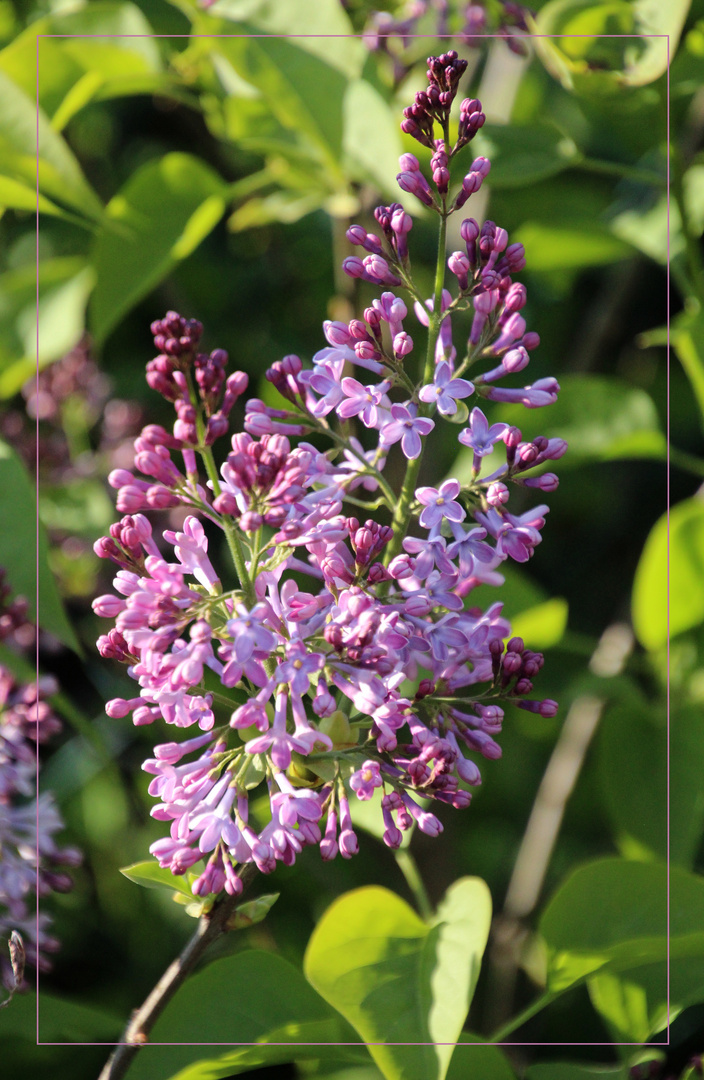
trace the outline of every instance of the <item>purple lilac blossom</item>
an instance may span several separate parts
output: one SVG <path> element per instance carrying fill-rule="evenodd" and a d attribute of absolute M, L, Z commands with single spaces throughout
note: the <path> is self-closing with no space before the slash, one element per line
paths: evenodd
<path fill-rule="evenodd" d="M 481 778 L 475 757 L 500 758 L 497 740 L 507 703 L 548 717 L 556 705 L 529 697 L 543 658 L 512 641 L 500 601 L 484 611 L 465 602 L 477 585 L 502 585 L 501 562 L 528 560 L 540 541 L 547 506 L 514 514 L 509 504 L 513 486 L 553 490 L 557 477 L 534 469 L 563 455 L 564 441 L 537 437 L 526 443 L 517 427 L 490 423 L 477 405 L 457 441 L 474 452 L 472 478 L 416 487 L 418 471 L 437 423 L 465 398 L 519 400 L 531 408 L 549 404 L 560 389 L 552 378 L 519 390 L 496 385 L 525 367 L 538 340 L 522 318 L 526 289 L 511 279 L 524 263 L 522 251 L 497 224 L 466 219 L 459 230 L 466 250 L 452 259 L 458 295 L 439 284 L 433 297 L 420 303 L 407 244 L 412 218 L 399 203 L 375 209 L 378 233 L 353 224 L 347 238 L 369 255 L 344 259 L 350 276 L 409 292 L 417 322 L 412 336 L 404 325 L 410 310 L 398 293 L 386 289 L 356 319 L 323 323 L 328 346 L 313 355 L 311 369 L 293 354 L 271 365 L 266 376 L 282 397 L 278 408 L 253 398 L 245 404 L 244 432 L 234 433 L 218 469 L 211 446 L 225 434 L 222 422 L 247 384 L 242 372 L 226 377 L 224 352 L 199 353 L 201 325 L 171 312 L 152 326 L 158 357 L 148 365 L 149 384 L 175 405 L 174 433 L 150 424 L 135 441 L 135 469 L 148 479 L 120 469 L 109 478 L 127 512 L 95 546 L 97 554 L 116 563 L 115 593 L 95 600 L 95 612 L 115 624 L 97 643 L 103 656 L 125 663 L 140 692 L 108 703 L 109 716 L 132 715 L 135 724 L 192 728 L 197 735 L 160 744 L 142 767 L 152 776 L 153 816 L 170 829 L 150 850 L 161 866 L 188 877 L 196 896 L 242 891 L 237 867 L 250 862 L 267 874 L 280 862 L 290 866 L 306 846 L 319 846 L 322 858 L 351 857 L 359 848 L 347 795 L 366 801 L 380 788 L 385 843 L 394 848 L 413 825 L 434 837 L 442 831 L 441 817 L 420 807 L 419 798 L 464 809 Z M 454 159 L 485 121 L 478 100 L 462 100 L 455 144 L 446 143 L 446 125 L 466 63 L 452 52 L 428 59 L 428 86 L 404 113 L 403 130 L 433 151 L 429 179 L 412 153 L 400 158 L 402 186 L 446 216 L 459 208 L 452 175 Z M 182 527 L 155 539 L 144 511 L 177 504 L 187 511 Z M 271 820 L 255 825 L 249 814 L 249 792 L 267 790 Z M 458 190 L 469 199 L 490 166 L 478 157 Z M 388 449 L 399 442 L 404 459 L 398 486 L 385 468 Z M 417 331 L 431 335 L 424 372 L 418 371 L 412 344 Z M 233 566 L 211 559 L 212 537 L 224 533 Z M 481 477 L 482 458 L 502 444 L 505 455 L 491 476 Z M 465 378 L 470 367 L 484 364 L 490 370 Z M 364 370 L 363 382 L 349 373 L 351 366 Z M 460 332 L 461 311 L 473 312 Z"/>

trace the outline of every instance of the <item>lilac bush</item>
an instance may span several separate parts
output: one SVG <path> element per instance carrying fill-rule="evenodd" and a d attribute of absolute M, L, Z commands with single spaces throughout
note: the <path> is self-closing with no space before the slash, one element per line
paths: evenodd
<path fill-rule="evenodd" d="M 58 846 L 56 835 L 63 829 L 63 822 L 50 791 L 36 795 L 37 743 L 43 743 L 61 729 L 61 723 L 46 699 L 59 689 L 52 676 L 43 676 L 37 681 L 25 682 L 17 678 L 6 664 L 0 664 L 0 939 L 10 941 L 10 956 L 0 955 L 0 975 L 3 984 L 11 993 L 22 984 L 25 962 L 31 967 L 46 971 L 50 966 L 49 955 L 60 946 L 51 932 L 51 918 L 45 910 L 37 913 L 37 898 L 45 898 L 52 892 L 65 892 L 73 886 L 66 868 L 78 865 L 81 857 L 77 849 Z M 34 627 L 27 621 L 27 602 L 20 596 L 11 601 L 4 570 L 0 568 L 0 641 L 7 650 L 22 649 L 34 638 Z"/>
<path fill-rule="evenodd" d="M 522 317 L 527 290 L 512 278 L 525 264 L 523 248 L 492 222 L 462 221 L 463 250 L 446 257 L 446 223 L 482 185 L 491 163 L 478 157 L 453 186 L 454 161 L 485 121 L 479 100 L 462 100 L 455 140 L 450 139 L 451 110 L 466 63 L 451 52 L 428 60 L 428 86 L 405 111 L 401 129 L 432 151 L 429 177 L 410 153 L 401 156 L 398 184 L 439 219 L 438 257 L 432 298 L 423 297 L 414 281 L 408 243 L 414 220 L 400 203 L 375 209 L 379 235 L 353 224 L 347 238 L 365 254 L 345 259 L 345 272 L 382 288 L 360 319 L 324 322 L 326 343 L 308 368 L 293 354 L 272 365 L 266 377 L 282 398 L 279 408 L 254 398 L 246 401 L 244 426 L 219 470 L 211 447 L 227 433 L 230 413 L 248 384 L 242 371 L 227 375 L 225 351 L 199 352 L 202 324 L 171 312 L 151 326 L 158 355 L 146 366 L 149 385 L 175 406 L 173 433 L 149 424 L 135 442 L 135 473 L 121 468 L 109 475 L 123 516 L 96 545 L 97 554 L 116 562 L 115 593 L 97 598 L 94 611 L 116 623 L 97 643 L 102 656 L 123 662 L 140 689 L 133 698 L 109 701 L 107 713 L 143 725 L 159 722 L 191 730 L 186 740 L 160 742 L 144 764 L 156 803 L 151 813 L 169 829 L 150 852 L 176 875 L 192 870 L 192 892 L 201 897 L 243 889 L 239 869 L 250 862 L 267 874 L 279 860 L 290 866 L 305 846 L 319 845 L 323 859 L 350 858 L 358 849 L 348 799 L 368 800 L 380 791 L 385 843 L 394 849 L 413 824 L 432 837 L 443 831 L 431 802 L 465 808 L 481 778 L 475 757 L 500 758 L 499 735 L 506 703 L 551 717 L 558 706 L 531 694 L 544 658 L 512 635 L 499 600 L 483 611 L 466 601 L 477 585 L 502 585 L 501 562 L 529 560 L 540 540 L 548 506 L 512 512 L 511 489 L 554 490 L 556 476 L 534 470 L 564 454 L 564 440 L 541 438 L 523 442 L 519 428 L 489 421 L 478 401 L 519 402 L 531 409 L 555 402 L 559 386 L 550 377 L 517 389 L 513 384 L 539 342 Z M 472 451 L 471 480 L 435 478 L 437 486 L 419 485 L 421 463 L 438 424 L 456 423 L 459 443 Z M 160 547 L 144 510 L 186 509 L 181 530 L 166 530 Z M 221 531 L 235 569 L 212 564 L 208 539 Z M 250 812 L 250 795 L 268 791 L 267 821 Z M 398 490 L 384 466 L 391 455 L 404 464 Z M 414 362 L 419 337 L 426 339 L 420 364 Z"/>

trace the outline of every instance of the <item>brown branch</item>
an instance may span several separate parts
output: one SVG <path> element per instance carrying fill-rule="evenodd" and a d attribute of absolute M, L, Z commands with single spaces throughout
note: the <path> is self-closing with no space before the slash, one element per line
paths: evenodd
<path fill-rule="evenodd" d="M 133 1014 L 125 1030 L 122 1041 L 117 1045 L 97 1080 L 121 1080 L 125 1075 L 139 1049 L 148 1042 L 151 1031 L 159 1017 L 185 980 L 193 971 L 209 946 L 221 935 L 227 932 L 227 923 L 241 899 L 241 894 L 235 897 L 227 895 L 217 902 L 211 911 L 200 918 L 197 929 L 178 957 L 171 963 L 141 1006 Z M 239 874 L 246 888 L 256 873 L 253 863 L 240 868 Z"/>

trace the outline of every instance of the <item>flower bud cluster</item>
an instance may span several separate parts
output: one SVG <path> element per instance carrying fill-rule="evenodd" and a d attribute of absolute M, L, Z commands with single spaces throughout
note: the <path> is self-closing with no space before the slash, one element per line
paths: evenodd
<path fill-rule="evenodd" d="M 426 805 L 466 807 L 481 777 L 476 758 L 500 758 L 499 734 L 507 703 L 551 717 L 556 703 L 529 697 L 543 657 L 512 638 L 499 601 L 485 611 L 465 604 L 476 585 L 503 583 L 498 567 L 507 559 L 526 562 L 540 542 L 548 506 L 513 512 L 511 488 L 554 488 L 554 475 L 536 476 L 534 468 L 561 456 L 567 446 L 556 438 L 523 441 L 518 427 L 490 422 L 477 405 L 469 413 L 467 398 L 519 401 L 532 408 L 551 403 L 559 388 L 552 378 L 521 388 L 496 385 L 524 370 L 538 337 L 525 330 L 525 289 L 511 280 L 522 260 L 497 225 L 465 223 L 466 264 L 456 297 L 443 288 L 426 301 L 413 283 L 407 243 L 411 217 L 397 204 L 376 209 L 379 235 L 353 225 L 347 236 L 368 255 L 346 261 L 346 270 L 384 288 L 357 319 L 323 323 L 327 345 L 313 356 L 310 368 L 293 354 L 272 365 L 266 376 L 282 397 L 280 408 L 254 398 L 246 402 L 244 427 L 217 470 L 204 421 L 212 404 L 191 392 L 196 443 L 149 426 L 135 444 L 135 464 L 151 481 L 135 480 L 129 472 L 110 476 L 125 515 L 95 547 L 117 564 L 114 593 L 96 599 L 95 611 L 115 624 L 98 642 L 102 655 L 124 662 L 139 694 L 107 703 L 108 715 L 196 730 L 183 741 L 160 742 L 144 765 L 155 800 L 154 817 L 168 824 L 169 833 L 150 848 L 162 866 L 189 877 L 197 896 L 241 890 L 238 866 L 252 862 L 266 874 L 280 861 L 290 866 L 305 846 L 318 845 L 323 859 L 354 855 L 358 846 L 348 799 L 380 796 L 385 842 L 395 848 L 411 826 L 434 836 L 442 830 L 441 818 Z M 472 452 L 471 479 L 417 487 L 419 463 L 435 427 L 446 418 L 457 424 L 458 442 Z M 463 66 L 452 53 L 430 60 L 426 116 L 445 123 Z M 191 509 L 181 531 L 164 531 L 168 554 L 141 510 L 169 505 L 169 497 Z M 451 197 L 450 154 L 435 142 L 432 181 L 446 215 Z M 211 562 L 210 541 L 216 529 L 224 535 L 237 576 Z M 413 155 L 403 155 L 401 177 L 414 176 L 418 192 L 432 191 Z M 262 819 L 250 810 L 250 791 L 267 790 L 269 811 Z M 393 487 L 384 466 L 392 453 L 406 475 L 399 490 Z M 421 373 L 414 372 L 414 338 L 428 336 Z M 195 349 L 184 347 L 173 369 L 174 381 Z M 460 314 L 473 307 L 470 331 L 459 332 Z M 486 176 L 489 163 L 477 158 L 469 175 Z M 407 290 L 413 306 L 385 286 L 395 282 Z M 499 444 L 506 460 L 484 469 Z M 194 325 L 170 314 L 169 327 Z M 185 475 L 172 459 L 171 451 L 181 452 Z M 205 467 L 207 482 L 197 474 L 197 457 Z M 473 364 L 488 369 L 464 378 Z M 479 102 L 464 115 L 482 115 Z"/>
<path fill-rule="evenodd" d="M 0 665 L 0 940 L 19 933 L 24 940 L 26 964 L 45 970 L 50 966 L 46 954 L 56 951 L 60 943 L 49 933 L 50 919 L 46 913 L 35 915 L 36 897 L 47 897 L 52 891 L 66 892 L 73 883 L 64 869 L 80 863 L 80 854 L 74 849 L 60 848 L 54 837 L 64 826 L 50 793 L 44 793 L 36 800 L 37 743 L 45 741 L 59 730 L 61 725 L 46 699 L 59 689 L 52 677 L 41 677 L 38 682 L 21 683 L 5 665 Z M 4 582 L 5 572 L 0 569 L 0 579 L 3 583 L 0 622 L 8 648 L 14 645 L 14 629 L 25 626 L 26 603 L 21 597 L 7 605 L 9 591 Z M 9 990 L 15 989 L 17 973 L 3 956 L 0 962 L 0 978 Z M 15 619 L 14 628 L 7 621 Z"/>

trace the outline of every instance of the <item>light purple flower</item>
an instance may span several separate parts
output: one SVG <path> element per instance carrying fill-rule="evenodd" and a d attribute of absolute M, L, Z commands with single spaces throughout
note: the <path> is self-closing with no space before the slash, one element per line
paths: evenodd
<path fill-rule="evenodd" d="M 372 428 L 378 427 L 381 419 L 387 412 L 390 405 L 386 393 L 390 385 L 385 381 L 377 385 L 364 386 L 352 377 L 347 377 L 342 380 L 341 386 L 346 398 L 337 408 L 338 415 L 343 419 L 348 419 L 354 416 L 360 416 L 365 426 Z"/>
<path fill-rule="evenodd" d="M 460 504 L 455 501 L 460 492 L 460 483 L 455 479 L 449 479 L 444 482 L 439 489 L 431 487 L 421 487 L 416 490 L 416 497 L 425 507 L 420 516 L 420 523 L 422 527 L 430 529 L 440 524 L 444 517 L 451 522 L 460 522 L 466 517 L 466 513 Z"/>
<path fill-rule="evenodd" d="M 476 456 L 482 457 L 492 452 L 495 443 L 501 439 L 507 428 L 505 423 L 494 424 L 489 427 L 487 419 L 480 408 L 474 407 L 470 415 L 470 426 L 462 431 L 458 437 L 458 441 L 464 445 L 472 448 Z"/>
<path fill-rule="evenodd" d="M 389 446 L 400 440 L 403 453 L 410 460 L 418 458 L 422 449 L 421 436 L 427 436 L 435 426 L 434 421 L 424 417 L 418 417 L 414 406 L 406 406 L 394 403 L 391 407 L 391 420 L 381 430 L 381 441 L 384 446 Z"/>
<path fill-rule="evenodd" d="M 366 801 L 372 798 L 375 789 L 382 786 L 382 781 L 379 763 L 371 760 L 366 760 L 363 764 L 361 768 L 352 774 L 349 781 L 350 787 L 356 794 L 358 799 L 362 801 Z"/>
<path fill-rule="evenodd" d="M 454 415 L 457 411 L 456 400 L 468 397 L 473 393 L 474 387 L 471 382 L 460 378 L 452 378 L 452 369 L 449 363 L 443 360 L 436 366 L 433 383 L 425 386 L 420 390 L 419 395 L 420 400 L 426 403 L 436 403 L 440 413 L 444 415 Z"/>

